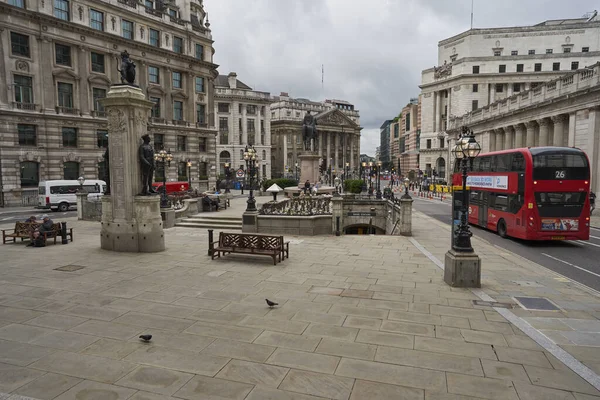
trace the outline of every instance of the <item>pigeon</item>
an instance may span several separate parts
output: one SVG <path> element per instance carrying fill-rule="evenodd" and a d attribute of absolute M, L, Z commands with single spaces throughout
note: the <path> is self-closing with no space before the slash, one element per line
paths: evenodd
<path fill-rule="evenodd" d="M 278 303 L 270 301 L 269 299 L 265 299 L 267 304 L 270 308 L 274 308 L 273 307 L 278 305 Z"/>
<path fill-rule="evenodd" d="M 139 336 L 140 339 L 145 342 L 149 342 L 152 338 L 152 335 L 148 334 L 144 334 L 144 335 Z"/>

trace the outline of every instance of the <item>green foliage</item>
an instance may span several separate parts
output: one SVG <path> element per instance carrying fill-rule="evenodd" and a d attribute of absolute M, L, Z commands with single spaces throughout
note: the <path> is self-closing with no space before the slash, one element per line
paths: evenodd
<path fill-rule="evenodd" d="M 268 188 L 274 184 L 276 184 L 283 189 L 287 187 L 296 187 L 298 186 L 298 182 L 296 180 L 292 179 L 282 178 L 278 178 L 280 179 L 273 179 L 267 180 L 262 182 L 262 187 L 264 192 L 267 188 Z"/>
<path fill-rule="evenodd" d="M 344 192 L 349 193 L 353 193 L 357 194 L 361 193 L 362 190 L 363 180 L 349 180 L 349 179 L 344 181 Z"/>

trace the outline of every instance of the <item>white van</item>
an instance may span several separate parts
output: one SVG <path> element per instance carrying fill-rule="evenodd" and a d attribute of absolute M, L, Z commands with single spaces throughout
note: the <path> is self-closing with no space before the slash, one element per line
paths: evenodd
<path fill-rule="evenodd" d="M 75 180 L 51 180 L 49 181 L 43 181 L 39 182 L 38 201 L 38 208 L 57 210 L 63 212 L 67 211 L 71 207 L 76 207 L 77 199 L 76 194 L 80 189 L 81 185 Z M 99 199 L 106 190 L 106 183 L 101 180 L 84 180 L 83 190 L 87 192 L 89 200 Z"/>

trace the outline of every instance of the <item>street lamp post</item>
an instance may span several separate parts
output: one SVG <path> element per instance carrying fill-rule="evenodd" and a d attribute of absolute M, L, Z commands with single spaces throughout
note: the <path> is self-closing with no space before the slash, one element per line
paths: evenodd
<path fill-rule="evenodd" d="M 299 169 L 298 162 L 295 162 L 295 178 L 299 185 L 299 180 L 298 171 Z"/>
<path fill-rule="evenodd" d="M 188 190 L 192 190 L 191 173 L 192 162 L 189 158 L 187 161 L 188 175 L 188 183 L 189 187 Z"/>
<path fill-rule="evenodd" d="M 404 179 L 404 184 L 405 192 L 403 196 L 400 198 L 405 199 L 412 199 L 409 193 L 409 185 L 410 181 L 408 177 Z"/>
<path fill-rule="evenodd" d="M 166 166 L 170 166 L 170 162 L 173 160 L 173 156 L 170 150 L 166 151 L 163 149 L 156 153 L 155 154 L 155 161 L 161 165 L 163 170 L 163 182 L 161 194 L 160 205 L 161 208 L 169 208 L 169 200 L 167 196 L 166 187 Z"/>
<path fill-rule="evenodd" d="M 361 170 L 362 174 L 363 184 L 366 191 L 367 186 L 366 179 L 366 167 L 367 163 L 366 162 L 362 162 L 361 164 L 362 172 Z"/>
<path fill-rule="evenodd" d="M 226 180 L 226 185 L 225 194 L 230 193 L 230 180 L 231 172 L 230 165 L 227 161 L 224 165 L 225 174 Z"/>
<path fill-rule="evenodd" d="M 382 199 L 382 193 L 380 187 L 380 175 L 382 164 L 381 160 L 380 162 L 379 160 L 377 163 L 377 187 L 376 198 L 378 199 Z"/>
<path fill-rule="evenodd" d="M 348 178 L 350 171 L 350 163 L 348 162 L 346 162 L 345 167 L 344 180 L 348 179 Z"/>
<path fill-rule="evenodd" d="M 246 146 L 244 153 L 244 158 L 246 165 L 247 175 L 250 188 L 248 199 L 246 211 L 256 211 L 256 201 L 253 194 L 254 184 L 254 178 L 256 174 L 256 168 L 257 154 L 255 149 L 251 146 Z"/>

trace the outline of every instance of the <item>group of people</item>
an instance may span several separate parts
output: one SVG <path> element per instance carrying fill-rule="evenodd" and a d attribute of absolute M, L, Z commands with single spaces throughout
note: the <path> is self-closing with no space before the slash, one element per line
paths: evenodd
<path fill-rule="evenodd" d="M 35 216 L 31 216 L 24 222 L 32 223 L 32 227 L 30 233 L 30 243 L 26 246 L 31 247 L 45 247 L 45 241 L 44 232 L 51 232 L 54 223 L 46 213 L 42 217 L 42 221 L 40 224 L 37 220 Z M 33 225 L 38 224 L 40 225 Z"/>

